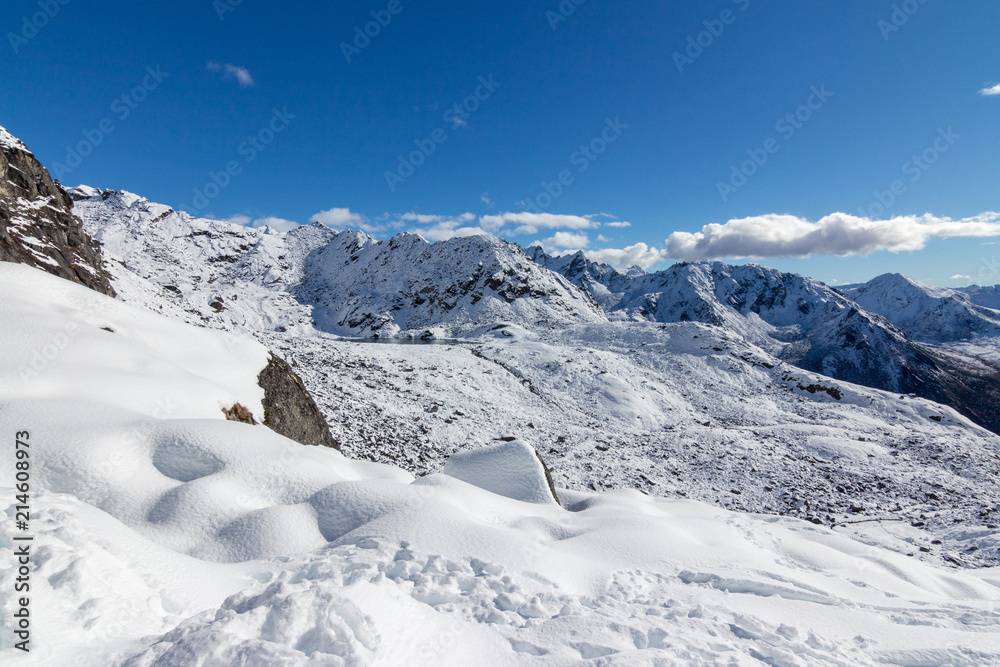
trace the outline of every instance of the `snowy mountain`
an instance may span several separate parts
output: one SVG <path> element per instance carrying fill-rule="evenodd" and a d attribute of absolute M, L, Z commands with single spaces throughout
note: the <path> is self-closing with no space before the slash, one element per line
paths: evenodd
<path fill-rule="evenodd" d="M 206 321 L 225 321 L 257 329 L 313 325 L 323 331 L 348 336 L 420 336 L 433 329 L 432 335 L 458 335 L 497 322 L 511 322 L 534 327 L 553 327 L 568 322 L 597 322 L 607 320 L 597 306 L 559 275 L 536 264 L 516 246 L 491 236 L 468 237 L 432 244 L 413 234 L 401 234 L 387 241 L 378 241 L 359 231 L 334 231 L 315 223 L 286 233 L 265 229 L 253 229 L 223 221 L 199 219 L 128 193 L 80 187 L 72 190 L 76 211 L 92 235 L 130 272 L 162 289 L 159 295 L 150 295 L 150 304 L 171 295 L 184 308 Z"/>
<path fill-rule="evenodd" d="M 1000 337 L 1000 311 L 978 304 L 970 294 L 960 290 L 930 287 L 899 274 L 885 274 L 859 286 L 854 286 L 841 290 L 852 300 L 871 312 L 883 316 L 913 340 L 932 343 L 952 342 L 982 337 Z M 982 299 L 996 288 L 979 288 L 975 293 Z"/>
<path fill-rule="evenodd" d="M 995 310 L 1000 311 L 1000 285 L 990 286 L 985 286 L 974 285 L 956 290 L 967 295 L 972 302 L 979 306 Z"/>
<path fill-rule="evenodd" d="M 107 294 L 113 294 L 98 246 L 83 231 L 80 221 L 72 214 L 72 203 L 66 192 L 52 180 L 48 172 L 22 142 L 0 127 L 0 261 L 24 263 L 87 286 Z"/>
<path fill-rule="evenodd" d="M 533 257 L 546 266 L 562 271 L 576 284 L 596 298 L 613 319 L 661 322 L 703 322 L 735 333 L 796 366 L 842 380 L 893 392 L 918 395 L 953 407 L 980 424 L 1000 434 L 1000 366 L 955 349 L 943 350 L 916 341 L 942 342 L 1000 334 L 1000 313 L 975 305 L 959 292 L 931 289 L 902 277 L 882 276 L 866 286 L 840 292 L 814 280 L 756 265 L 732 266 L 717 262 L 683 263 L 652 274 L 624 274 L 576 255 L 571 261 L 549 257 L 536 248 Z"/>
<path fill-rule="evenodd" d="M 655 498 L 634 491 L 590 492 L 557 489 L 562 506 L 552 501 L 542 467 L 527 444 L 514 442 L 458 456 L 440 473 L 415 478 L 400 468 L 350 460 L 333 449 L 302 446 L 261 427 L 227 421 L 219 408 L 239 402 L 258 415 L 263 405 L 254 374 L 267 360 L 267 349 L 248 337 L 179 323 L 24 266 L 0 262 L 0 344 L 7 353 L 0 362 L 0 427 L 21 439 L 31 456 L 30 530 L 16 526 L 14 500 L 0 521 L 0 587 L 13 591 L 17 576 L 31 580 L 30 653 L 15 648 L 19 599 L 0 597 L 0 659 L 4 664 L 151 667 L 159 665 L 367 665 L 790 664 L 990 664 L 1000 661 L 999 580 L 994 571 L 945 570 L 800 520 L 740 514 L 688 500 Z M 17 366 L 43 341 L 65 333 L 70 325 L 75 334 L 34 378 L 20 378 Z M 0 498 L 15 499 L 15 456 L 0 457 Z M 28 549 L 29 575 L 18 574 L 16 549 Z M 939 424 L 955 435 L 974 427 Z M 882 444 L 858 445 L 876 452 Z"/>

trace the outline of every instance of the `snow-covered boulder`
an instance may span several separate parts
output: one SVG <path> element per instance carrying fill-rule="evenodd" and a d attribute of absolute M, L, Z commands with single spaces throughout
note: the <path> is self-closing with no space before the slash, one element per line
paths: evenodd
<path fill-rule="evenodd" d="M 542 459 L 531 446 L 519 441 L 512 441 L 456 453 L 446 463 L 443 473 L 499 495 L 526 502 L 543 504 L 558 503 L 558 498 Z"/>

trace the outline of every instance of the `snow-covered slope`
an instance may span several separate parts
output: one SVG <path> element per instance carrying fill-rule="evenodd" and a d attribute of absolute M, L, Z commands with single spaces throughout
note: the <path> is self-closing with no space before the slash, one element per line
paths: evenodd
<path fill-rule="evenodd" d="M 1000 311 L 977 304 L 971 295 L 963 291 L 932 287 L 898 274 L 885 274 L 866 283 L 843 290 L 847 296 L 870 312 L 883 316 L 913 340 L 932 343 L 952 342 L 982 337 L 1000 337 Z M 977 293 L 981 298 L 985 291 L 981 287 Z"/>
<path fill-rule="evenodd" d="M 168 321 L 28 267 L 0 263 L 0 340 L 21 358 L 46 339 L 65 333 L 68 342 L 34 378 L 38 391 L 24 391 L 14 357 L 0 363 L 0 431 L 27 431 L 32 475 L 30 530 L 17 531 L 12 504 L 0 524 L 0 586 L 11 591 L 16 575 L 13 536 L 31 535 L 31 653 L 14 649 L 14 595 L 0 597 L 0 661 L 14 665 L 385 665 L 650 664 L 968 665 L 1000 662 L 1000 579 L 995 572 L 948 572 L 798 520 L 742 515 L 687 500 L 654 499 L 634 491 L 589 493 L 560 490 L 562 504 L 519 501 L 443 474 L 415 478 L 397 468 L 353 461 L 330 449 L 303 447 L 262 428 L 223 420 L 217 406 L 236 399 L 256 406 L 254 372 L 266 350 L 252 341 Z M 542 483 L 539 469 L 521 464 L 523 450 L 502 447 L 460 464 L 463 478 L 489 480 L 488 469 L 518 470 Z M 0 498 L 14 498 L 15 457 L 0 457 Z"/>

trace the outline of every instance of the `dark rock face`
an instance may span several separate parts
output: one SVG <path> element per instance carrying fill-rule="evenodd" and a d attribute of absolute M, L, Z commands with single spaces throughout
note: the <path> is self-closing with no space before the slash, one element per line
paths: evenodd
<path fill-rule="evenodd" d="M 277 433 L 302 444 L 329 447 L 339 450 L 341 445 L 330 435 L 329 427 L 314 401 L 297 375 L 285 361 L 272 354 L 268 364 L 258 377 L 258 384 L 264 389 L 265 395 L 263 402 L 265 412 L 263 423 Z"/>
<path fill-rule="evenodd" d="M 72 213 L 72 199 L 50 176 L 47 171 L 24 146 L 0 128 L 0 260 L 27 264 L 88 287 L 109 296 L 115 295 L 103 262 L 99 245 L 84 232 L 81 221 Z"/>

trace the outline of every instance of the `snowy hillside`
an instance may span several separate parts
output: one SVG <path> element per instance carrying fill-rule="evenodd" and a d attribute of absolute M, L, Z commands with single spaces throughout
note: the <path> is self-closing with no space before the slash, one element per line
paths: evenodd
<path fill-rule="evenodd" d="M 19 665 L 437 665 L 598 664 L 872 664 L 973 665 L 1000 662 L 1000 578 L 995 571 L 947 571 L 795 519 L 736 514 L 693 501 L 658 499 L 633 491 L 594 493 L 559 489 L 562 506 L 546 499 L 541 468 L 525 445 L 501 447 L 457 459 L 451 472 L 415 478 L 399 468 L 349 460 L 332 449 L 300 446 L 261 427 L 225 421 L 219 408 L 235 401 L 259 408 L 255 371 L 266 361 L 266 348 L 246 338 L 176 323 L 25 266 L 0 262 L 0 345 L 13 352 L 0 361 L 0 423 L 5 433 L 28 431 L 32 481 L 30 531 L 17 530 L 13 504 L 0 524 L 0 587 L 13 590 L 15 536 L 31 535 L 32 653 L 14 649 L 13 595 L 1 598 L 0 662 Z M 18 367 L 45 341 L 66 339 L 32 377 Z M 0 494 L 13 499 L 14 456 L 0 459 Z M 976 432 L 971 428 L 946 416 L 939 428 Z M 351 349 L 404 350 L 404 346 L 356 346 Z M 506 470 L 508 485 L 488 470 Z"/>

